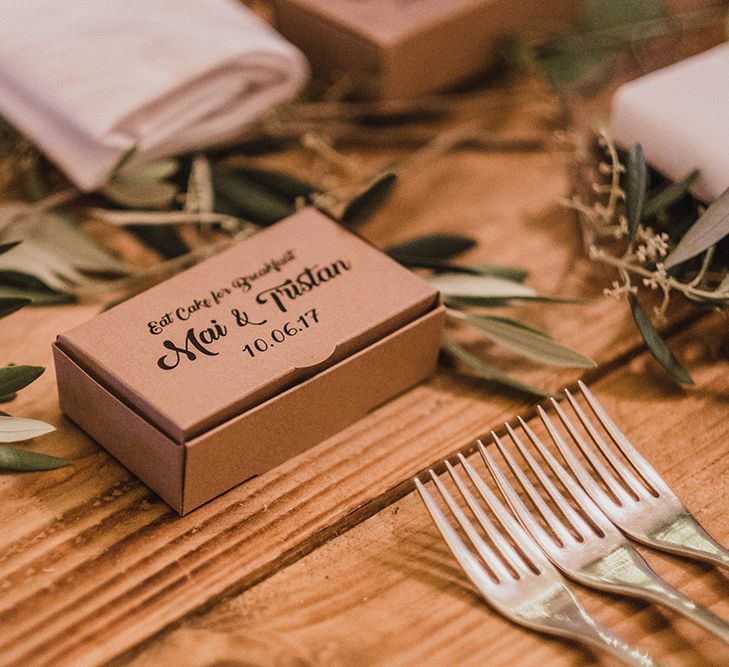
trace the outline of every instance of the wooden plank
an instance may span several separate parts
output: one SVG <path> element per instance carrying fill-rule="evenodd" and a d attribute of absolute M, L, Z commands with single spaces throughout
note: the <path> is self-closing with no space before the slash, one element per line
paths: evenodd
<path fill-rule="evenodd" d="M 494 665 L 547 666 L 593 664 L 593 654 L 571 642 L 548 639 L 512 624 L 489 610 L 481 601 L 438 534 L 414 491 L 259 585 L 186 620 L 174 630 L 146 645 L 141 652 L 115 663 L 132 667 L 163 664 L 245 664 L 408 665 Z M 681 347 L 701 364 L 696 376 L 702 388 L 678 391 L 659 376 L 644 375 L 645 355 L 603 377 L 591 387 L 635 443 L 714 535 L 729 545 L 729 423 L 726 418 L 726 398 L 729 393 L 729 359 L 712 333 L 722 324 L 719 317 L 688 329 L 681 337 Z M 728 665 L 729 647 L 684 619 L 640 602 L 590 592 L 580 587 L 577 594 L 596 618 L 667 665 Z M 641 549 L 655 569 L 668 581 L 724 617 L 729 619 L 729 579 L 715 568 Z M 475 454 L 471 458 L 488 479 L 488 474 Z"/>
<path fill-rule="evenodd" d="M 371 501 L 391 492 L 427 463 L 443 457 L 530 403 L 524 398 L 445 370 L 323 444 L 181 519 L 58 413 L 51 370 L 25 391 L 9 410 L 23 416 L 42 418 L 58 425 L 59 431 L 31 447 L 74 459 L 73 467 L 42 474 L 4 475 L 0 484 L 0 519 L 4 527 L 0 557 L 0 620 L 3 626 L 1 660 L 8 664 L 90 664 L 110 658 L 226 592 L 250 586 L 377 509 Z M 403 184 L 392 203 L 367 229 L 369 237 L 381 243 L 434 230 L 473 233 L 483 241 L 471 258 L 524 265 L 535 272 L 530 283 L 546 293 L 597 294 L 601 282 L 587 260 L 576 260 L 574 220 L 551 202 L 567 188 L 564 170 L 552 156 L 463 153 L 424 165 L 412 180 Z M 584 306 L 525 307 L 534 324 L 548 327 L 559 338 L 607 364 L 639 342 L 625 308 L 602 298 Z M 0 362 L 50 363 L 49 345 L 56 333 L 91 315 L 89 307 L 22 311 L 3 322 L 4 336 Z M 557 388 L 576 379 L 578 372 L 529 366 L 505 356 L 502 361 L 520 372 L 523 378 Z"/>

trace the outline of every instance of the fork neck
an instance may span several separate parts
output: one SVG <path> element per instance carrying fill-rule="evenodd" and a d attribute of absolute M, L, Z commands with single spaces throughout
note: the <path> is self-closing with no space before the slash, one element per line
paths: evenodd
<path fill-rule="evenodd" d="M 706 561 L 718 566 L 729 569 L 729 550 L 726 549 L 717 545 L 715 552 L 703 552 L 697 555 Z"/>
<path fill-rule="evenodd" d="M 685 511 L 666 527 L 649 536 L 647 542 L 651 546 L 680 555 L 695 558 L 722 567 L 729 569 L 729 551 L 717 542 L 689 512 Z"/>

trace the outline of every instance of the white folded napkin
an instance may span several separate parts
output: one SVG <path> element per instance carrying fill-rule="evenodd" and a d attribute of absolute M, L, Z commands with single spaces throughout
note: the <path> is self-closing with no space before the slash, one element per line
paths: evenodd
<path fill-rule="evenodd" d="M 232 0 L 0 0 L 0 113 L 22 131 L 82 189 L 91 191 L 104 183 L 120 160 L 133 150 L 135 162 L 166 156 L 227 142 L 240 134 L 245 125 L 279 102 L 294 96 L 307 78 L 308 67 L 302 54 L 244 6 Z"/>
<path fill-rule="evenodd" d="M 618 143 L 625 146 L 641 143 L 648 162 L 672 180 L 680 180 L 696 167 L 701 172 L 692 189 L 694 194 L 703 201 L 710 202 L 717 198 L 729 185 L 729 44 L 725 43 L 710 50 L 644 76 L 620 87 L 613 98 L 611 126 L 613 135 Z"/>

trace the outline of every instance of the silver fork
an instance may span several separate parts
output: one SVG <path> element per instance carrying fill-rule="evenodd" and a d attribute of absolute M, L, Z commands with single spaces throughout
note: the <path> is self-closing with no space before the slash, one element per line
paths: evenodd
<path fill-rule="evenodd" d="M 586 492 L 616 526 L 635 540 L 655 548 L 705 561 L 729 568 L 729 551 L 710 536 L 656 471 L 638 451 L 610 417 L 586 385 L 579 381 L 580 391 L 596 417 L 615 444 L 639 475 L 634 474 L 607 445 L 590 419 L 569 391 L 565 389 L 567 400 L 597 448 L 610 465 L 611 472 L 594 448 L 587 443 L 559 403 L 551 399 L 557 414 L 577 446 L 613 496 L 608 495 L 595 481 L 572 449 L 565 441 L 544 410 L 540 406 L 539 414 L 565 461 Z"/>
<path fill-rule="evenodd" d="M 511 485 L 494 459 L 480 441 L 479 450 L 490 471 L 511 508 L 551 561 L 567 575 L 588 586 L 611 592 L 642 598 L 670 608 L 695 622 L 725 641 L 729 643 L 729 624 L 711 611 L 695 602 L 662 580 L 549 451 L 523 419 L 519 418 L 520 424 L 547 466 L 561 482 L 584 515 L 576 511 L 542 468 L 512 428 L 507 424 L 508 433 L 521 455 L 561 514 L 561 519 L 545 501 L 498 436 L 492 433 L 496 445 L 521 486 L 555 537 L 549 534 L 532 514 Z"/>
<path fill-rule="evenodd" d="M 446 462 L 448 471 L 466 503 L 493 545 L 489 546 L 432 470 L 430 475 L 440 495 L 488 569 L 484 568 L 478 558 L 466 545 L 434 499 L 419 479 L 415 479 L 416 488 L 437 528 L 464 571 L 489 604 L 506 617 L 523 626 L 549 634 L 568 638 L 608 652 L 630 666 L 647 667 L 656 663 L 596 623 L 588 614 L 570 590 L 565 580 L 544 556 L 505 507 L 501 503 L 463 456 L 459 455 L 460 461 L 482 498 L 491 509 L 503 528 L 522 552 L 517 551 L 490 519 L 451 464 Z"/>

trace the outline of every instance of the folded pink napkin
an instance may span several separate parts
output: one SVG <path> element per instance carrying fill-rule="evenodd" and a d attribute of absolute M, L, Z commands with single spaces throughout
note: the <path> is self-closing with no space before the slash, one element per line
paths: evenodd
<path fill-rule="evenodd" d="M 102 185 L 122 158 L 134 150 L 133 160 L 143 161 L 219 144 L 235 138 L 247 124 L 274 105 L 295 95 L 307 78 L 308 67 L 302 54 L 250 11 L 234 0 L 102 0 L 0 0 L 0 113 L 34 141 L 81 189 L 90 190 Z"/>
<path fill-rule="evenodd" d="M 620 87 L 613 98 L 611 127 L 613 135 L 618 143 L 627 146 L 641 142 L 648 163 L 673 180 L 680 180 L 696 167 L 701 172 L 692 189 L 696 196 L 706 202 L 715 200 L 729 185 L 729 42 L 710 50 L 647 75 Z"/>

